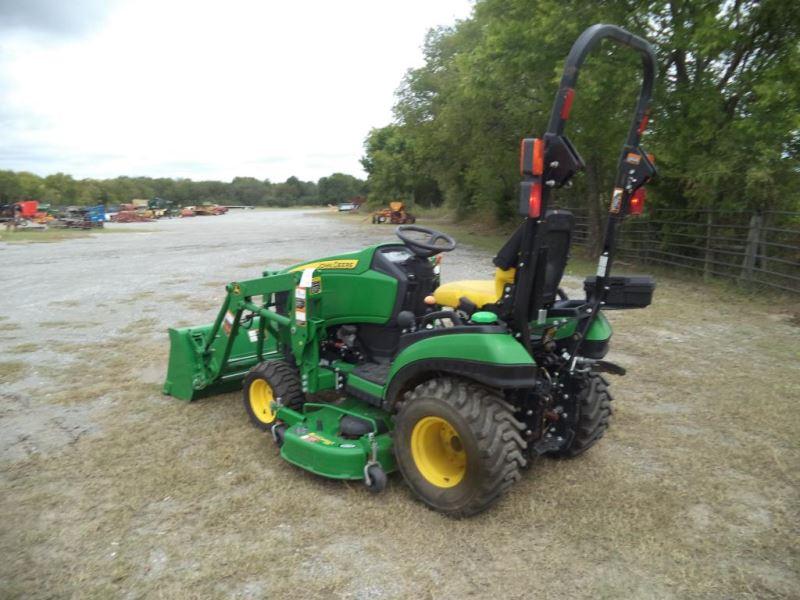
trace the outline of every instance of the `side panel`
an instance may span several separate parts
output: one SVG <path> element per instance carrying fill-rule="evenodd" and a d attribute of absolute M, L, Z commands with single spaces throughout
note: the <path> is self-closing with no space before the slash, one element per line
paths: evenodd
<path fill-rule="evenodd" d="M 370 270 L 370 267 L 376 247 L 370 247 L 361 251 L 317 260 L 290 267 L 287 271 L 301 271 L 308 268 L 314 267 L 314 285 L 311 292 L 311 301 L 315 302 L 314 311 L 315 316 L 324 320 L 326 327 L 343 323 L 369 323 L 382 324 L 387 322 L 391 316 L 397 299 L 397 281 L 390 276 Z"/>
<path fill-rule="evenodd" d="M 395 359 L 389 377 L 390 379 L 403 367 L 412 362 L 433 358 L 457 359 L 507 365 L 533 365 L 534 362 L 523 346 L 510 335 L 497 333 L 482 334 L 478 333 L 459 333 L 452 335 L 443 335 L 424 339 L 405 348 Z"/>
<path fill-rule="evenodd" d="M 610 324 L 604 314 L 600 312 L 592 324 L 587 333 L 586 339 L 592 341 L 601 341 L 609 339 L 612 334 L 612 329 Z M 561 340 L 572 336 L 575 332 L 577 324 L 577 319 L 573 318 L 569 318 L 566 323 L 560 326 L 555 335 L 555 340 Z M 552 325 L 554 321 L 563 321 L 563 318 L 548 318 L 548 326 Z M 532 323 L 532 330 L 543 330 L 545 327 Z"/>
<path fill-rule="evenodd" d="M 326 327 L 342 323 L 369 323 L 382 324 L 387 322 L 391 316 L 397 299 L 397 280 L 387 275 L 373 271 L 367 271 L 361 274 L 351 274 L 342 272 L 322 271 L 318 276 L 315 271 L 315 277 L 319 277 L 320 292 L 311 296 L 312 300 L 320 299 L 315 315 L 325 320 Z"/>
<path fill-rule="evenodd" d="M 608 340 L 612 334 L 612 329 L 610 324 L 603 313 L 599 311 L 599 313 L 587 332 L 586 339 L 592 341 L 599 341 Z"/>
<path fill-rule="evenodd" d="M 441 335 L 421 340 L 409 346 L 400 352 L 394 361 L 384 391 L 384 400 L 391 404 L 405 381 L 427 371 L 451 372 L 468 377 L 496 387 L 529 387 L 535 380 L 535 363 L 525 349 L 511 335 L 503 333 L 457 333 L 450 335 Z"/>

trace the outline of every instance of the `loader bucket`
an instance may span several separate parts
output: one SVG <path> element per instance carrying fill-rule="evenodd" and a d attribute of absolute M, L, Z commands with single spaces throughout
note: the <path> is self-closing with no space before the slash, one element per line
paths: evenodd
<path fill-rule="evenodd" d="M 163 388 L 163 393 L 187 401 L 241 389 L 241 381 L 249 369 L 260 361 L 278 357 L 274 339 L 265 340 L 260 360 L 255 335 L 258 325 L 258 318 L 255 318 L 249 328 L 239 328 L 223 367 L 219 369 L 217 363 L 224 359 L 225 349 L 228 339 L 224 331 L 219 333 L 211 345 L 211 351 L 204 356 L 203 348 L 214 325 L 185 328 L 169 328 L 170 348 L 167 376 Z M 218 377 L 211 376 L 214 372 L 219 372 Z"/>

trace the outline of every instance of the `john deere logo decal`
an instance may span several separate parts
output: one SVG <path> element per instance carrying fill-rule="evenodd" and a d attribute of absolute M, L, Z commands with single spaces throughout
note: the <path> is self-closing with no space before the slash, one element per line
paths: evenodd
<path fill-rule="evenodd" d="M 299 271 L 312 268 L 315 270 L 348 270 L 353 269 L 358 265 L 359 261 L 358 259 L 337 259 L 335 260 L 330 260 L 307 263 L 293 268 L 291 271 Z"/>

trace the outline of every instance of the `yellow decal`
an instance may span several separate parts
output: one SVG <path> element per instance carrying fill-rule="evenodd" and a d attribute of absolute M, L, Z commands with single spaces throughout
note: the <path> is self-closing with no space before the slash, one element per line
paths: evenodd
<path fill-rule="evenodd" d="M 358 259 L 337 259 L 335 260 L 318 261 L 316 262 L 308 263 L 295 267 L 291 269 L 292 272 L 299 271 L 311 268 L 315 270 L 348 270 L 353 269 L 358 265 L 359 261 Z"/>

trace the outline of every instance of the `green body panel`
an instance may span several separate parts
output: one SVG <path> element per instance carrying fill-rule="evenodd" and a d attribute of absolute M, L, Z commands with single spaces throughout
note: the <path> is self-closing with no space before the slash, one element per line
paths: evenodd
<path fill-rule="evenodd" d="M 364 478 L 364 469 L 373 452 L 372 441 L 368 435 L 357 439 L 349 439 L 339 436 L 339 424 L 342 417 L 348 414 L 376 423 L 381 421 L 390 431 L 374 436 L 376 459 L 386 473 L 396 470 L 391 436 L 392 422 L 388 413 L 348 397 L 337 404 L 305 404 L 302 412 L 286 408 L 279 409 L 277 417 L 288 425 L 281 450 L 282 458 L 306 470 L 329 478 L 359 480 Z"/>
<path fill-rule="evenodd" d="M 599 312 L 588 330 L 586 335 L 586 339 L 592 341 L 601 341 L 609 339 L 612 334 L 612 329 L 610 324 L 602 312 Z"/>
<path fill-rule="evenodd" d="M 375 250 L 381 246 L 370 246 L 361 251 L 333 256 L 289 267 L 285 272 L 300 272 L 309 267 L 315 267 L 314 277 L 315 283 L 310 296 L 315 316 L 325 321 L 326 327 L 344 323 L 367 323 L 382 324 L 387 322 L 392 315 L 397 298 L 397 280 L 390 276 L 370 269 Z"/>
<path fill-rule="evenodd" d="M 574 334 L 578 321 L 576 318 L 552 317 L 547 319 L 545 325 L 540 325 L 536 323 L 531 323 L 531 330 L 536 334 L 540 334 L 545 330 L 552 327 L 557 327 L 556 332 L 553 338 L 557 340 L 565 339 Z M 612 334 L 612 327 L 603 313 L 599 312 L 592 324 L 587 332 L 586 339 L 590 341 L 601 341 L 608 340 Z"/>
<path fill-rule="evenodd" d="M 402 350 L 394 359 L 384 390 L 384 397 L 393 378 L 402 368 L 415 362 L 436 359 L 446 359 L 463 360 L 502 365 L 535 365 L 534 361 L 522 345 L 510 335 L 503 333 L 456 333 L 436 336 L 421 340 Z"/>

